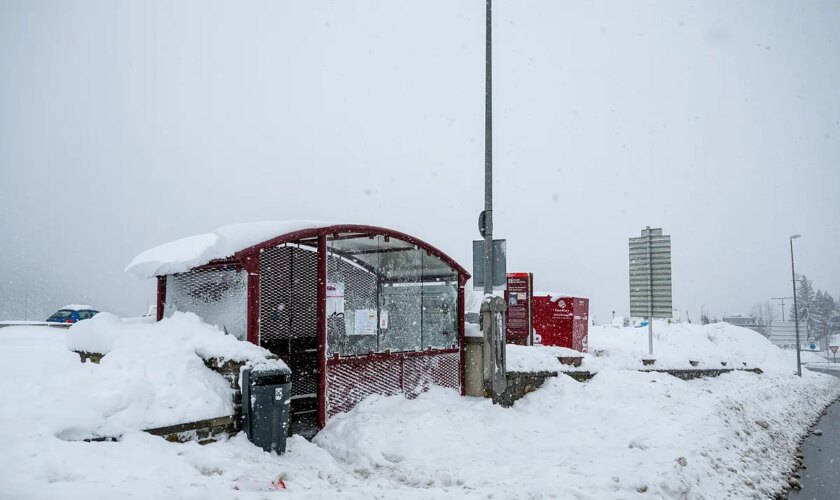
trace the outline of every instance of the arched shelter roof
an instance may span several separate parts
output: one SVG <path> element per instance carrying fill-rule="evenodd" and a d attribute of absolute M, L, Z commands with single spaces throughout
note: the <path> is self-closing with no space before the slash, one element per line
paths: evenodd
<path fill-rule="evenodd" d="M 318 238 L 324 236 L 329 242 L 332 251 L 338 252 L 364 266 L 373 255 L 380 256 L 412 249 L 422 249 L 427 254 L 435 257 L 459 274 L 464 282 L 470 277 L 469 273 L 455 261 L 439 249 L 414 236 L 395 230 L 376 226 L 347 224 L 332 224 L 316 221 L 270 221 L 246 224 L 223 226 L 213 232 L 181 239 L 155 247 L 140 254 L 127 266 L 126 271 L 140 279 L 183 272 L 215 262 L 235 259 L 240 262 L 257 255 L 263 250 L 289 243 L 294 243 L 316 247 Z"/>

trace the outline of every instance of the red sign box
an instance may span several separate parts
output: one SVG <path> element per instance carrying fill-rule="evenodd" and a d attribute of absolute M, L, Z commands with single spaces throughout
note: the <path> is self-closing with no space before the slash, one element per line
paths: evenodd
<path fill-rule="evenodd" d="M 588 314 L 589 298 L 542 295 L 533 297 L 533 326 L 535 331 L 540 337 L 543 345 L 566 347 L 582 352 L 587 352 L 588 346 Z"/>
<path fill-rule="evenodd" d="M 506 331 L 507 344 L 533 345 L 532 326 L 532 311 L 533 273 L 507 273 L 507 285 L 505 293 L 505 300 L 507 304 Z"/>

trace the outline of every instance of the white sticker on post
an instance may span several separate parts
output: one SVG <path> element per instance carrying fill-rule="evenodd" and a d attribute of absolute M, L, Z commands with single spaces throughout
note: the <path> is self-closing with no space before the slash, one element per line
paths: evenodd
<path fill-rule="evenodd" d="M 326 295 L 327 301 L 327 316 L 329 317 L 335 314 L 344 314 L 345 310 L 345 287 L 344 283 L 335 283 L 327 282 L 327 291 Z"/>
<path fill-rule="evenodd" d="M 388 326 L 389 314 L 387 310 L 383 310 L 380 312 L 380 316 L 379 323 L 380 329 L 388 329 Z"/>
<path fill-rule="evenodd" d="M 279 387 L 275 388 L 275 400 L 277 401 L 281 401 L 283 398 L 283 389 L 282 387 Z"/>

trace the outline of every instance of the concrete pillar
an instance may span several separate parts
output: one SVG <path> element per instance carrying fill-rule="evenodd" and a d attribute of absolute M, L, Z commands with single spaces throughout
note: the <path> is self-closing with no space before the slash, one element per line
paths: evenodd
<path fill-rule="evenodd" d="M 505 315 L 507 307 L 503 298 L 496 296 L 487 295 L 483 301 L 480 312 L 481 329 L 484 337 L 484 375 L 485 385 L 493 396 L 497 396 L 505 391 L 507 385 L 506 374 L 506 354 Z"/>
<path fill-rule="evenodd" d="M 465 365 L 465 393 L 467 396 L 480 397 L 484 397 L 484 358 L 483 353 L 484 341 L 484 337 L 478 337 L 466 336 Z"/>

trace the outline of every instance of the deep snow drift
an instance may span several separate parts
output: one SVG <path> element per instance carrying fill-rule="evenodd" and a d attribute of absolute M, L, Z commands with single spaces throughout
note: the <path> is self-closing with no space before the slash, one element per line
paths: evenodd
<path fill-rule="evenodd" d="M 116 355 L 128 353 L 137 358 L 147 359 L 167 356 L 191 358 L 197 356 L 202 359 L 217 358 L 238 361 L 262 362 L 272 355 L 267 350 L 247 342 L 240 341 L 230 335 L 226 335 L 215 326 L 208 325 L 193 313 L 176 312 L 174 315 L 159 322 L 150 323 L 121 319 L 109 313 L 101 313 L 89 320 L 78 322 L 69 329 L 66 339 L 67 349 L 74 351 L 83 351 L 103 354 L 112 353 L 104 359 L 113 359 Z M 166 365 L 178 364 L 174 358 Z"/>
<path fill-rule="evenodd" d="M 225 334 L 189 313 L 179 313 L 158 323 L 126 322 L 109 313 L 101 313 L 93 318 L 74 324 L 68 331 L 41 327 L 7 327 L 2 330 L 4 344 L 2 348 L 3 364 L 10 371 L 1 384 L 4 407 L 14 422 L 17 415 L 27 415 L 25 432 L 30 427 L 66 439 L 80 439 L 98 436 L 118 436 L 126 432 L 228 415 L 233 413 L 230 385 L 222 376 L 206 368 L 203 360 L 215 357 L 255 363 L 267 363 L 268 351 Z M 78 355 L 70 351 L 106 353 L 99 364 L 81 363 Z M 11 422 L 7 422 L 9 429 L 16 426 Z"/>
<path fill-rule="evenodd" d="M 600 363 L 598 376 L 584 384 L 561 375 L 506 410 L 480 398 L 462 398 L 453 390 L 435 389 L 411 401 L 400 397 L 370 397 L 351 412 L 333 418 L 312 443 L 293 436 L 282 458 L 260 451 L 240 435 L 212 445 L 177 444 L 131 429 L 178 416 L 195 420 L 225 408 L 222 395 L 227 388 L 195 355 L 196 343 L 180 350 L 182 339 L 164 337 L 177 353 L 161 364 L 140 363 L 124 325 L 115 324 L 121 331 L 101 365 L 82 364 L 66 345 L 79 346 L 66 338 L 87 329 L 74 326 L 69 332 L 41 327 L 0 328 L 0 361 L 7 370 L 0 380 L 0 441 L 0 498 L 31 499 L 58 498 L 269 498 L 283 494 L 298 498 L 491 498 L 765 498 L 782 487 L 798 441 L 821 408 L 840 393 L 836 378 L 806 371 L 801 379 L 792 375 L 790 357 L 740 329 L 689 328 L 682 343 L 677 336 L 683 329 L 663 330 L 655 351 L 679 366 L 703 352 L 702 362 L 717 363 L 724 352 L 766 370 L 764 374 L 736 373 L 703 380 L 683 381 L 667 375 L 615 368 L 625 362 L 637 368 L 637 346 L 647 348 L 646 331 L 593 330 L 590 346 L 606 351 L 600 357 L 588 356 L 585 362 Z M 120 442 L 85 443 L 73 440 L 90 432 L 124 432 Z M 88 345 L 102 340 L 91 332 Z M 104 316 L 99 326 L 118 321 Z"/>
<path fill-rule="evenodd" d="M 796 370 L 795 351 L 784 351 L 777 348 L 765 337 L 752 330 L 724 323 L 702 325 L 671 323 L 660 320 L 654 322 L 654 358 L 657 362 L 649 368 L 660 369 L 760 368 L 764 371 L 790 373 Z M 509 345 L 507 352 L 508 371 L 569 370 L 567 366 L 559 364 L 555 357 L 576 354 L 584 358 L 580 369 L 596 372 L 604 368 L 625 369 L 643 369 L 641 360 L 648 357 L 648 331 L 646 327 L 589 326 L 589 353 L 578 353 L 569 349 L 549 346 L 525 347 Z"/>

